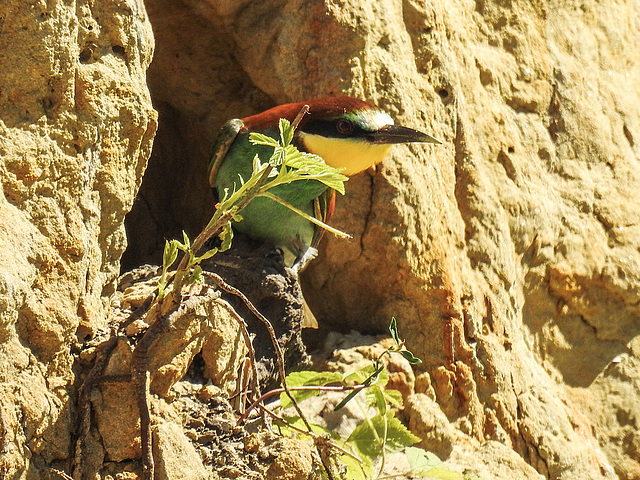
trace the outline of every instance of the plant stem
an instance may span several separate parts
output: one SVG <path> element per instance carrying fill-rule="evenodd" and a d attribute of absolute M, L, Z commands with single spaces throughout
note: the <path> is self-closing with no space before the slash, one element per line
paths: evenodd
<path fill-rule="evenodd" d="M 291 400 L 298 414 L 310 432 L 312 431 L 310 424 L 304 415 L 297 401 L 292 395 L 286 382 L 286 377 L 284 355 L 279 343 L 271 322 L 264 316 L 242 292 L 234 287 L 226 283 L 219 275 L 209 272 L 208 276 L 216 281 L 219 287 L 226 291 L 235 295 L 241 299 L 252 313 L 264 324 L 268 331 L 272 344 L 275 349 L 279 374 L 284 389 Z"/>
<path fill-rule="evenodd" d="M 269 192 L 265 191 L 258 194 L 258 196 L 262 196 L 270 199 L 277 203 L 286 207 L 304 218 L 309 221 L 342 238 L 352 238 L 350 235 L 334 228 L 300 210 L 292 205 Z"/>
<path fill-rule="evenodd" d="M 388 433 L 388 423 L 387 416 L 385 413 L 383 416 L 383 421 L 384 425 L 382 443 L 381 462 L 376 479 L 379 479 L 383 472 L 386 460 L 386 445 Z"/>
<path fill-rule="evenodd" d="M 338 391 L 340 392 L 350 390 L 357 390 L 365 388 L 367 387 L 365 385 L 345 386 L 333 386 L 322 385 L 318 386 L 307 386 L 289 387 L 289 391 L 309 391 L 313 390 L 322 391 Z M 255 401 L 253 403 L 250 407 L 245 410 L 237 421 L 237 425 L 241 425 L 247 417 L 249 413 L 267 398 L 285 392 L 285 388 L 277 388 L 267 392 Z"/>
<path fill-rule="evenodd" d="M 261 187 L 268 177 L 273 167 L 272 165 L 268 165 L 260 177 L 256 184 L 249 188 L 245 195 L 235 207 L 228 210 L 217 219 L 214 217 L 207 227 L 197 236 L 192 245 L 191 250 L 195 255 L 209 239 L 224 227 L 235 215 L 246 207 L 259 191 Z M 179 301 L 181 289 L 184 286 L 186 273 L 189 267 L 190 254 L 185 252 L 177 269 L 174 281 L 174 292 L 176 292 L 176 299 Z"/>
<path fill-rule="evenodd" d="M 294 120 L 291 125 L 294 131 L 296 130 L 300 122 L 304 116 L 308 113 L 310 109 L 309 105 L 304 104 Z"/>
<path fill-rule="evenodd" d="M 247 347 L 251 367 L 252 379 L 251 378 L 252 390 L 255 396 L 256 397 L 261 397 L 261 394 L 258 379 L 257 363 L 255 357 L 255 351 L 253 347 L 246 322 L 244 320 L 229 303 L 221 299 L 217 299 L 216 302 L 224 307 L 234 318 L 240 326 L 244 341 Z M 203 272 L 203 274 L 208 276 L 208 272 Z M 243 404 L 240 408 L 244 408 Z"/>

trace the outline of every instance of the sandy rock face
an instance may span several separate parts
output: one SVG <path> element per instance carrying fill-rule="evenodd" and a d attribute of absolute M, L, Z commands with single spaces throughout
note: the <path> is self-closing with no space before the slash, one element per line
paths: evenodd
<path fill-rule="evenodd" d="M 211 0 L 204 2 L 159 0 L 148 5 L 159 48 L 148 79 L 163 125 L 129 228 L 132 245 L 126 262 L 132 265 L 156 258 L 165 237 L 176 237 L 184 227 L 193 236 L 211 212 L 212 202 L 205 176 L 208 149 L 216 129 L 231 116 L 244 116 L 287 101 L 345 93 L 375 101 L 406 126 L 423 129 L 444 141 L 442 146 L 398 146 L 381 166 L 349 180 L 346 196 L 339 199 L 334 225 L 355 235 L 351 242 L 328 237 L 305 277 L 305 295 L 319 320 L 327 325 L 383 332 L 393 315 L 411 350 L 424 360 L 415 391 L 431 400 L 413 404 L 414 424 L 435 425 L 430 439 L 451 439 L 453 460 L 475 471 L 498 472 L 503 461 L 532 478 L 637 478 L 640 474 L 638 367 L 640 256 L 639 93 L 639 2 L 585 2 L 581 4 L 516 1 L 438 2 L 375 0 L 356 2 L 251 1 Z M 10 477 L 28 470 L 37 479 L 36 464 L 67 460 L 71 448 L 71 346 L 104 323 L 104 312 L 125 246 L 123 220 L 140 185 L 157 123 L 144 78 L 154 45 L 149 24 L 140 2 L 29 3 L 7 0 L 0 7 L 0 168 L 3 191 L 0 201 L 0 392 L 2 431 L 0 473 Z M 421 412 L 418 403 L 441 411 Z"/>
<path fill-rule="evenodd" d="M 119 270 L 119 260 L 126 246 L 123 218 L 130 208 L 144 172 L 156 127 L 156 118 L 145 82 L 145 73 L 153 53 L 153 39 L 142 3 L 124 2 L 109 5 L 90 2 L 25 2 L 9 0 L 0 5 L 0 174 L 4 193 L 0 197 L 0 375 L 3 391 L 0 400 L 2 412 L 22 412 L 19 419 L 3 415 L 3 450 L 0 471 L 8 477 L 29 466 L 26 445 L 34 456 L 50 460 L 68 456 L 70 415 L 68 389 L 72 380 L 70 349 L 75 342 L 106 322 L 104 304 Z"/>

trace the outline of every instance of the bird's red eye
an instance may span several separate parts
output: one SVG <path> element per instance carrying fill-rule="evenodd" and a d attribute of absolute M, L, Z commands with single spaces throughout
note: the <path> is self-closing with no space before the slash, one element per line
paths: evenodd
<path fill-rule="evenodd" d="M 348 134 L 352 132 L 353 130 L 353 124 L 348 120 L 347 120 L 341 119 L 343 120 L 339 120 L 336 124 L 336 128 L 339 133 L 344 134 Z"/>

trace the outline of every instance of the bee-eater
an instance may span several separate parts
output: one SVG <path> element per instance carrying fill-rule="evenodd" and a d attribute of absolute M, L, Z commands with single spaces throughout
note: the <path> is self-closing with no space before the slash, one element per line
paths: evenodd
<path fill-rule="evenodd" d="M 223 197 L 225 189 L 232 191 L 240 186 L 240 176 L 245 181 L 251 176 L 255 154 L 265 162 L 273 152 L 273 147 L 252 144 L 249 140 L 249 133 L 258 132 L 278 140 L 280 117 L 292 122 L 304 106 L 309 105 L 309 112 L 301 120 L 295 132 L 293 143 L 299 150 L 320 156 L 327 165 L 342 170 L 343 175 L 352 176 L 382 161 L 389 151 L 392 144 L 414 142 L 442 143 L 434 137 L 410 128 L 395 125 L 389 114 L 375 105 L 352 97 L 342 96 L 281 105 L 252 116 L 228 121 L 222 128 L 213 146 L 209 174 L 210 185 L 217 189 L 219 199 Z M 303 268 L 307 261 L 315 256 L 323 230 L 296 213 L 268 198 L 259 197 L 252 200 L 240 213 L 242 220 L 235 225 L 238 230 L 257 240 L 271 244 L 283 251 L 286 265 L 297 270 Z M 272 188 L 270 192 L 297 208 L 326 223 L 332 215 L 335 203 L 335 191 L 317 180 L 300 180 Z"/>

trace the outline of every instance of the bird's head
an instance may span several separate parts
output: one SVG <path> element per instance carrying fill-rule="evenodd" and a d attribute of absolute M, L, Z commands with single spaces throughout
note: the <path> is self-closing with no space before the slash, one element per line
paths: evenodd
<path fill-rule="evenodd" d="M 260 114 L 243 119 L 245 126 L 251 130 L 264 130 L 277 124 L 279 118 L 285 118 L 292 121 L 305 104 L 310 106 L 309 112 L 301 121 L 296 132 L 296 138 L 301 148 L 323 158 L 327 164 L 335 168 L 344 168 L 343 173 L 349 176 L 360 172 L 382 161 L 389 151 L 392 144 L 413 142 L 442 143 L 434 137 L 410 128 L 396 125 L 388 113 L 375 105 L 352 97 L 343 96 L 325 98 L 311 101 L 287 104 L 276 107 Z"/>

